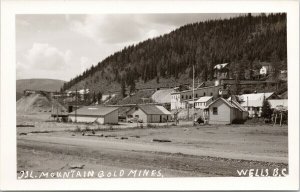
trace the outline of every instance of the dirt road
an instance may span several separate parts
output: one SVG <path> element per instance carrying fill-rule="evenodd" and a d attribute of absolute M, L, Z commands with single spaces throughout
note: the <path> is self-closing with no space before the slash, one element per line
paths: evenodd
<path fill-rule="evenodd" d="M 18 176 L 25 178 L 23 172 L 32 173 L 36 179 L 43 173 L 51 173 L 56 179 L 62 173 L 73 171 L 83 173 L 91 170 L 100 173 L 100 177 L 179 177 L 216 176 L 240 176 L 238 171 L 247 170 L 246 177 L 252 174 L 260 176 L 273 175 L 274 170 L 278 169 L 276 173 L 286 174 L 288 166 L 288 127 L 265 125 L 221 125 L 217 126 L 211 125 L 191 127 L 187 125 L 171 126 L 153 126 L 123 128 L 125 125 L 117 125 L 109 129 L 102 127 L 90 125 L 54 122 L 49 121 L 49 114 L 41 115 L 17 115 L 17 124 L 22 126 L 17 126 L 17 164 Z M 99 177 L 98 173 L 91 177 Z M 167 142 L 154 142 L 156 141 L 169 141 Z"/>
<path fill-rule="evenodd" d="M 96 172 L 103 171 L 104 177 L 110 177 L 111 172 L 115 172 L 116 178 L 121 176 L 117 174 L 122 170 L 129 174 L 131 170 L 153 170 L 160 171 L 160 173 L 151 177 L 168 177 L 185 176 L 189 177 L 202 176 L 239 176 L 237 171 L 246 169 L 273 170 L 277 168 L 281 170 L 288 167 L 286 163 L 281 163 L 281 158 L 268 158 L 279 162 L 254 161 L 255 155 L 219 153 L 215 151 L 199 149 L 195 148 L 169 144 L 137 142 L 112 138 L 84 136 L 77 134 L 72 136 L 68 133 L 52 134 L 35 134 L 22 136 L 18 136 L 18 158 L 18 171 L 31 170 L 38 175 L 42 172 L 65 171 L 71 170 L 73 165 L 84 165 L 84 167 L 76 169 L 82 172 L 92 170 Z M 128 177 L 139 177 L 136 175 L 124 175 Z M 261 157 L 262 160 L 268 157 Z"/>

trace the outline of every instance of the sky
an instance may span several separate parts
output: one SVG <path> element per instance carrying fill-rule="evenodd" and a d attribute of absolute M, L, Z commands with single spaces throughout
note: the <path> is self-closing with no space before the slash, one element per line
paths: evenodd
<path fill-rule="evenodd" d="M 17 79 L 45 78 L 52 79 L 58 79 L 67 81 L 99 62 L 115 52 L 121 50 L 126 46 L 136 44 L 149 38 L 153 38 L 169 32 L 186 24 L 213 19 L 227 18 L 236 16 L 241 14 L 235 14 L 230 14 L 112 14 L 90 15 L 17 15 L 16 18 L 16 71 Z"/>

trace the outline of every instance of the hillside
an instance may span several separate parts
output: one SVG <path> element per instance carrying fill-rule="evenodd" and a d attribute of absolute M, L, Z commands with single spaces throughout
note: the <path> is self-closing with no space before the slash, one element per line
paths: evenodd
<path fill-rule="evenodd" d="M 25 96 L 24 96 L 18 100 L 16 104 L 16 108 L 17 114 L 37 113 L 40 112 L 46 112 L 48 113 L 52 111 L 52 106 L 53 106 L 55 110 L 57 106 L 59 110 L 59 112 L 63 111 L 67 111 L 66 110 L 61 104 L 56 101 L 52 99 L 48 96 L 46 94 L 36 93 L 37 94 L 32 94 Z"/>
<path fill-rule="evenodd" d="M 126 47 L 122 50 L 113 54 L 68 82 L 64 84 L 63 89 L 68 90 L 80 89 L 85 87 L 90 89 L 93 92 L 110 92 L 121 91 L 121 82 L 127 91 L 142 88 L 170 87 L 181 84 L 191 82 L 192 72 L 191 67 L 195 66 L 195 74 L 197 81 L 205 81 L 213 79 L 213 66 L 220 63 L 231 62 L 230 68 L 239 78 L 244 73 L 245 69 L 259 69 L 261 61 L 272 63 L 277 73 L 281 69 L 286 69 L 287 65 L 286 14 L 261 14 L 257 16 L 253 16 L 250 14 L 233 18 L 220 20 L 213 20 L 189 24 L 181 27 L 168 34 L 144 41 L 134 45 Z"/>
<path fill-rule="evenodd" d="M 22 92 L 26 89 L 34 90 L 51 91 L 59 91 L 61 87 L 61 86 L 66 82 L 62 80 L 50 79 L 21 79 L 16 81 L 16 91 L 18 92 Z"/>
<path fill-rule="evenodd" d="M 23 95 L 23 91 L 27 89 L 33 90 L 52 91 L 60 91 L 60 89 L 65 82 L 66 81 L 61 80 L 51 79 L 21 79 L 16 81 L 16 92 L 17 100 L 21 98 Z"/>

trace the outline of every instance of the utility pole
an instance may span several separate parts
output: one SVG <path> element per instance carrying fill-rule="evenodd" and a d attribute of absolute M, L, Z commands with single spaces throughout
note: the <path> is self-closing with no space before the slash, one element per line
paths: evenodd
<path fill-rule="evenodd" d="M 57 111 L 56 115 L 57 121 L 59 121 L 58 112 L 58 97 L 57 95 L 56 101 Z"/>
<path fill-rule="evenodd" d="M 75 123 L 77 123 L 77 104 L 78 106 L 77 99 L 77 89 L 76 87 L 75 97 L 76 101 L 75 110 Z"/>
<path fill-rule="evenodd" d="M 193 125 L 195 125 L 195 109 L 194 94 L 194 86 L 195 82 L 194 77 L 195 79 L 195 75 L 194 64 L 193 67 L 193 89 L 192 87 L 193 91 L 193 120 L 192 118 L 193 122 Z"/>
<path fill-rule="evenodd" d="M 53 95 L 52 98 L 52 103 L 51 116 L 53 116 L 54 119 L 52 120 L 55 120 L 54 113 L 53 109 L 54 111 L 53 103 Z"/>

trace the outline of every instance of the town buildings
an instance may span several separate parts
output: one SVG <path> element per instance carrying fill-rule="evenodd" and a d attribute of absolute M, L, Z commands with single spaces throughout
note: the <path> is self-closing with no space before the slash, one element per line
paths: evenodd
<path fill-rule="evenodd" d="M 276 99 L 280 98 L 273 92 L 269 92 L 267 93 L 261 93 L 245 94 L 237 96 L 238 101 L 242 104 L 240 105 L 243 106 L 249 113 L 249 117 L 261 117 L 262 109 L 263 104 L 264 100 Z M 229 99 L 231 99 L 230 97 Z"/>
<path fill-rule="evenodd" d="M 171 110 L 182 109 L 188 108 L 189 107 L 193 107 L 193 91 L 191 90 L 186 90 L 184 91 L 171 93 Z M 220 86 L 213 86 L 197 88 L 194 91 L 194 99 L 195 101 L 202 97 L 209 96 L 214 98 L 218 98 L 222 94 L 223 86 L 219 85 Z"/>

